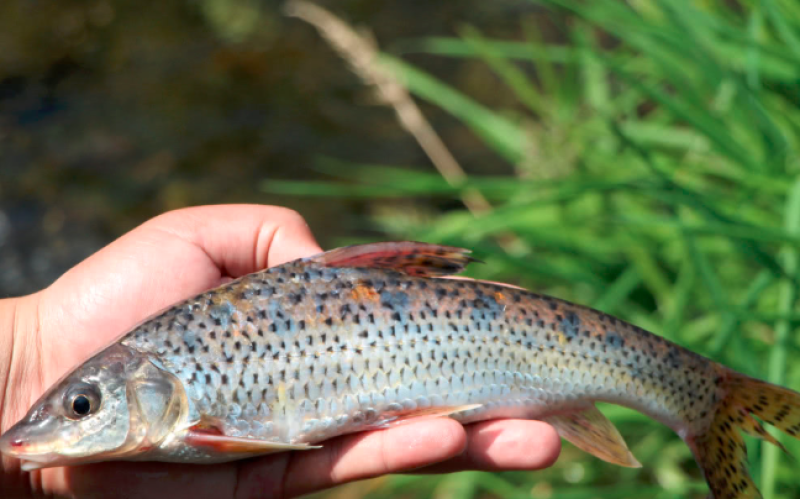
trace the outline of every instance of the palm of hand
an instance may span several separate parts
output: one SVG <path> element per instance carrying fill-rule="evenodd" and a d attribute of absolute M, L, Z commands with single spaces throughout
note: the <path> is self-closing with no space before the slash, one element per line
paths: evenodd
<path fill-rule="evenodd" d="M 12 424 L 51 384 L 92 353 L 104 347 L 140 321 L 175 302 L 218 285 L 228 279 L 320 251 L 303 220 L 293 212 L 279 208 L 258 206 L 217 206 L 172 212 L 150 221 L 78 265 L 46 290 L 26 298 L 17 315 L 30 318 L 28 329 L 16 343 L 9 382 L 14 384 L 13 400 L 5 403 L 1 430 Z M 431 465 L 430 472 L 470 469 L 536 469 L 550 465 L 558 455 L 559 441 L 553 429 L 543 423 L 508 421 L 477 424 L 466 430 L 450 419 L 437 419 L 402 426 L 390 430 L 347 436 L 325 443 L 323 450 L 280 454 L 240 462 L 209 466 L 116 462 L 44 470 L 31 474 L 27 487 L 43 492 L 105 497 L 109 495 L 184 497 L 276 497 L 297 495 L 355 479 Z M 4 474 L 10 465 L 4 460 Z"/>

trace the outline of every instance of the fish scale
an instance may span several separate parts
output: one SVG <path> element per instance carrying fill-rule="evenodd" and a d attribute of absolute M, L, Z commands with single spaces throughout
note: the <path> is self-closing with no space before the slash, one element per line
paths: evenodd
<path fill-rule="evenodd" d="M 409 242 L 348 246 L 248 275 L 184 301 L 147 320 L 72 371 L 41 397 L 25 417 L 0 438 L 0 451 L 23 459 L 23 470 L 115 459 L 215 463 L 286 450 L 308 450 L 337 435 L 389 427 L 415 418 L 448 416 L 465 424 L 495 418 L 540 419 L 552 424 L 564 438 L 600 459 L 623 466 L 640 467 L 614 426 L 593 405 L 598 400 L 633 408 L 669 426 L 685 440 L 702 469 L 714 499 L 758 499 L 760 495 L 748 473 L 743 432 L 780 445 L 754 416 L 795 437 L 800 436 L 800 393 L 744 376 L 642 329 L 595 310 L 511 286 L 479 281 L 442 278 L 474 261 L 464 249 Z"/>
<path fill-rule="evenodd" d="M 224 420 L 226 434 L 288 442 L 314 442 L 381 423 L 381 414 L 439 406 L 483 405 L 453 416 L 460 421 L 469 422 L 499 416 L 534 417 L 578 405 L 587 397 L 630 404 L 675 427 L 687 419 L 702 427 L 716 396 L 713 366 L 690 352 L 676 348 L 660 338 L 600 313 L 522 290 L 492 284 L 408 276 L 383 270 L 313 267 L 306 263 L 276 268 L 241 279 L 194 300 L 182 303 L 129 334 L 121 343 L 155 355 L 184 382 L 199 413 Z M 709 398 L 705 404 L 688 400 L 694 392 Z M 670 372 L 683 367 L 685 375 L 677 384 Z"/>

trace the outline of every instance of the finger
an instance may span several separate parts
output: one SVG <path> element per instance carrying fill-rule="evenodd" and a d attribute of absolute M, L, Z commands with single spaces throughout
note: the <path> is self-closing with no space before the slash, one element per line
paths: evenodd
<path fill-rule="evenodd" d="M 463 427 L 455 421 L 447 418 L 441 418 L 410 423 L 385 430 L 355 434 L 325 442 L 320 450 L 293 453 L 287 463 L 279 462 L 280 456 L 270 457 L 242 464 L 237 485 L 238 498 L 265 497 L 294 497 L 351 481 L 410 470 L 446 460 L 463 452 L 466 442 Z M 280 484 L 275 481 L 276 474 L 283 477 Z M 275 468 L 285 466 L 281 471 Z"/>
<path fill-rule="evenodd" d="M 467 470 L 499 471 L 506 470 L 536 470 L 545 468 L 554 464 L 558 457 L 561 447 L 560 437 L 551 425 L 538 421 L 516 420 L 496 420 L 466 425 L 467 447 L 464 452 L 449 460 L 418 471 L 425 473 L 446 473 Z"/>
<path fill-rule="evenodd" d="M 126 498 L 135 499 L 157 497 L 167 497 L 171 499 L 227 499 L 232 497 L 236 481 L 236 470 L 235 465 L 228 463 L 205 466 L 200 465 L 153 462 L 104 462 L 89 465 L 42 470 L 43 491 L 49 495 L 77 497 L 84 499 L 97 499 L 113 497 L 119 499 Z"/>
<path fill-rule="evenodd" d="M 295 211 L 283 207 L 252 205 L 220 205 L 188 208 L 164 214 L 143 225 L 142 230 L 156 228 L 172 234 L 204 250 L 212 261 L 229 276 L 236 277 L 295 259 L 315 254 L 321 251 L 303 217 Z"/>
<path fill-rule="evenodd" d="M 169 212 L 149 221 L 110 244 L 65 274 L 52 288 L 68 290 L 86 305 L 95 307 L 109 301 L 125 299 L 126 305 L 132 294 L 147 291 L 146 299 L 161 307 L 218 284 L 223 276 L 236 277 L 321 251 L 303 218 L 294 211 L 279 207 L 252 205 L 224 205 L 195 207 Z M 91 292 L 87 295 L 80 292 L 85 289 Z"/>
<path fill-rule="evenodd" d="M 68 365 L 96 350 L 146 317 L 178 301 L 219 285 L 226 275 L 237 276 L 286 261 L 316 253 L 320 250 L 303 219 L 295 212 L 284 208 L 254 205 L 228 205 L 195 207 L 166 213 L 129 232 L 72 269 L 42 293 L 40 327 L 42 331 L 64 332 L 57 352 L 51 351 L 44 382 L 49 382 L 61 375 Z"/>

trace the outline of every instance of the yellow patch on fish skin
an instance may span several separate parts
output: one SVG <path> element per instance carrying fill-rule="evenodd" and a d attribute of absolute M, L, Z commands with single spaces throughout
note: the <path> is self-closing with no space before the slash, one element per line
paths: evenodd
<path fill-rule="evenodd" d="M 247 294 L 250 285 L 245 282 L 239 282 L 231 286 L 221 286 L 211 299 L 212 303 L 217 306 L 223 306 L 229 304 L 234 308 L 233 312 L 239 318 L 243 319 L 248 315 L 255 310 L 255 301 L 248 299 L 242 297 Z"/>
<path fill-rule="evenodd" d="M 558 332 L 557 335 L 559 345 L 562 346 L 566 345 L 567 341 L 567 339 L 564 333 L 560 332 Z"/>
<path fill-rule="evenodd" d="M 287 391 L 285 382 L 281 381 L 278 385 L 277 394 L 277 398 L 278 402 L 282 405 L 285 404 L 286 400 Z"/>
<path fill-rule="evenodd" d="M 502 292 L 498 291 L 494 293 L 494 297 L 497 302 L 501 302 L 506 300 L 506 298 L 504 294 Z"/>
<path fill-rule="evenodd" d="M 352 289 L 351 294 L 352 299 L 358 301 L 369 301 L 376 302 L 380 299 L 379 295 L 372 287 L 361 284 L 358 284 Z"/>
<path fill-rule="evenodd" d="M 286 382 L 280 381 L 277 385 L 275 393 L 277 394 L 275 398 L 270 405 L 270 409 L 273 414 L 283 414 L 288 408 L 288 402 Z"/>

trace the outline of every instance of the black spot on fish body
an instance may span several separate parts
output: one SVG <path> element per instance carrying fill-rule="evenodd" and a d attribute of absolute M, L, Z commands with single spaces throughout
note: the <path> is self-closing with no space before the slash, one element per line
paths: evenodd
<path fill-rule="evenodd" d="M 571 311 L 570 310 L 560 322 L 561 329 L 564 335 L 569 342 L 580 334 L 581 320 L 577 314 Z"/>
<path fill-rule="evenodd" d="M 409 296 L 407 293 L 400 291 L 392 292 L 384 289 L 380 294 L 380 302 L 382 307 L 395 311 L 404 311 L 408 308 L 409 302 Z"/>
<path fill-rule="evenodd" d="M 611 330 L 607 331 L 604 339 L 605 344 L 609 347 L 614 349 L 618 349 L 623 348 L 625 344 L 624 340 L 618 332 Z"/>

